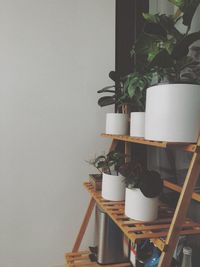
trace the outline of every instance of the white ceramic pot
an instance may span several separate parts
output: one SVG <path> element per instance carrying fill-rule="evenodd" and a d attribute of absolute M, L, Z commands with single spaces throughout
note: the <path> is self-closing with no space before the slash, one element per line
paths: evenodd
<path fill-rule="evenodd" d="M 119 175 L 111 175 L 103 173 L 102 182 L 102 197 L 107 200 L 114 201 L 123 201 L 125 198 L 125 179 L 123 176 Z"/>
<path fill-rule="evenodd" d="M 126 135 L 128 134 L 129 130 L 129 119 L 128 114 L 118 113 L 107 113 L 106 116 L 106 134 Z"/>
<path fill-rule="evenodd" d="M 151 140 L 163 141 L 176 142 L 196 142 L 200 131 L 200 85 L 180 84 L 164 84 L 151 87 L 147 89 L 146 105 L 145 126 L 145 138 Z"/>
<path fill-rule="evenodd" d="M 135 137 L 144 137 L 145 131 L 145 112 L 133 112 L 131 113 L 130 124 L 130 136 Z"/>
<path fill-rule="evenodd" d="M 158 213 L 158 197 L 152 198 L 148 198 L 143 195 L 140 189 L 136 188 L 131 189 L 127 188 L 126 187 L 125 202 L 125 215 L 132 219 L 142 221 L 153 221 L 157 219 Z"/>

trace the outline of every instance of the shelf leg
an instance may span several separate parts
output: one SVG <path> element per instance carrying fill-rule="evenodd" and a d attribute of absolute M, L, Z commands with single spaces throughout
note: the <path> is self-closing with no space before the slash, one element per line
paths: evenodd
<path fill-rule="evenodd" d="M 125 152 L 126 158 L 125 159 L 125 163 L 127 163 L 131 162 L 131 158 L 132 154 L 131 151 L 132 153 L 131 149 L 132 147 L 131 143 L 127 142 L 125 142 Z"/>
<path fill-rule="evenodd" d="M 158 266 L 159 267 L 169 267 L 172 259 L 173 253 L 175 249 L 178 239 L 181 228 L 184 221 L 186 217 L 187 212 L 190 202 L 192 194 L 200 173 L 200 153 L 194 153 L 192 158 L 188 172 L 178 201 L 177 205 L 168 234 L 166 240 L 166 251 L 163 251 L 161 255 L 160 262 Z M 200 139 L 199 137 L 198 144 L 199 145 L 200 143 Z"/>
<path fill-rule="evenodd" d="M 115 151 L 119 143 L 119 141 L 117 140 L 113 140 L 109 149 L 109 152 L 114 151 Z"/>
<path fill-rule="evenodd" d="M 91 197 L 86 213 L 83 221 L 78 234 L 74 245 L 72 251 L 73 252 L 78 252 L 80 246 L 84 235 L 87 227 L 93 210 L 95 205 L 95 201 L 94 198 Z"/>

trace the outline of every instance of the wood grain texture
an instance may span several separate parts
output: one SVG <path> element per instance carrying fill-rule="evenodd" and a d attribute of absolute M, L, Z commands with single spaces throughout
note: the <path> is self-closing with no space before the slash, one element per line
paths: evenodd
<path fill-rule="evenodd" d="M 127 135 L 115 135 L 105 134 L 101 134 L 102 137 L 106 138 L 110 138 L 114 140 L 117 140 L 122 141 L 136 143 L 151 146 L 163 148 L 171 147 L 183 149 L 184 151 L 193 152 L 198 152 L 199 150 L 200 144 L 193 144 L 181 143 L 173 142 L 155 141 L 147 140 L 143 138 L 136 137 L 132 137 Z"/>
<path fill-rule="evenodd" d="M 194 153 L 188 171 L 187 175 L 184 182 L 183 186 L 177 205 L 168 234 L 165 241 L 167 248 L 167 250 L 162 252 L 160 260 L 159 267 L 163 267 L 170 266 L 170 265 L 172 258 L 178 239 L 178 238 L 181 233 L 181 225 L 182 223 L 185 219 L 186 215 L 192 196 L 194 188 L 199 177 L 200 171 L 200 153 Z M 197 145 L 199 145 L 200 143 L 200 139 L 199 137 Z"/>
<path fill-rule="evenodd" d="M 134 241 L 134 242 L 138 240 L 150 238 L 159 249 L 164 250 L 165 246 L 165 242 L 163 238 L 167 237 L 171 222 L 174 214 L 174 210 L 170 208 L 166 205 L 160 202 L 159 213 L 159 218 L 152 222 L 144 222 L 133 220 L 124 215 L 124 201 L 116 202 L 105 200 L 101 197 L 101 192 L 96 192 L 93 187 L 89 182 L 85 182 L 84 185 L 85 187 L 98 204 L 118 226 L 130 240 Z M 180 229 L 180 233 L 184 235 L 191 234 L 195 234 L 200 233 L 200 224 L 194 222 L 190 219 L 186 218 L 182 223 Z"/>
<path fill-rule="evenodd" d="M 79 249 L 84 235 L 87 227 L 93 210 L 95 205 L 95 200 L 91 197 L 88 208 L 87 209 L 84 219 L 81 226 L 78 234 L 74 245 L 72 251 L 73 252 L 78 252 Z"/>
<path fill-rule="evenodd" d="M 95 262 L 91 262 L 89 256 L 90 252 L 88 251 L 80 251 L 82 252 L 72 253 L 66 253 L 65 256 L 66 261 L 68 265 L 68 267 L 87 267 L 91 266 L 95 267 L 102 266 L 97 263 Z M 131 267 L 131 264 L 129 263 L 118 263 L 120 264 L 115 264 L 103 265 L 103 266 L 108 267 Z"/>

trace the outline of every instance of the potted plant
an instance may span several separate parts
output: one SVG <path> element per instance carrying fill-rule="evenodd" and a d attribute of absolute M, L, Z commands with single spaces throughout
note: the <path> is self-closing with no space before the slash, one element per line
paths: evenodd
<path fill-rule="evenodd" d="M 136 70 L 128 75 L 127 76 L 124 85 L 124 95 L 120 98 L 122 102 L 126 99 L 129 99 L 129 105 L 131 106 L 130 125 L 130 136 L 137 137 L 144 137 L 145 131 L 145 111 L 146 93 L 146 89 L 150 86 L 152 79 L 153 75 L 153 71 L 149 71 L 148 73 L 145 73 L 145 70 L 138 69 L 137 65 L 135 65 L 134 69 Z"/>
<path fill-rule="evenodd" d="M 190 33 L 191 24 L 193 16 L 200 1 L 170 0 L 173 4 L 177 6 L 178 10 L 174 16 L 168 16 L 164 14 L 143 14 L 144 18 L 146 22 L 142 33 L 136 43 L 133 49 L 133 53 L 142 60 L 137 64 L 145 66 L 145 72 L 154 70 L 154 81 L 155 85 L 147 89 L 146 102 L 145 137 L 147 139 L 162 141 L 181 142 L 196 142 L 198 136 L 200 131 L 200 86 L 188 70 L 188 69 L 196 64 L 195 59 L 189 56 L 189 48 L 194 42 L 200 39 L 200 31 Z M 184 33 L 180 32 L 177 28 L 177 23 L 182 22 L 186 29 Z M 162 80 L 161 84 L 158 83 Z"/>
<path fill-rule="evenodd" d="M 144 137 L 144 132 L 145 116 L 144 109 L 145 111 L 146 90 L 150 85 L 154 72 L 150 70 L 147 74 L 143 71 L 137 71 L 137 66 L 135 66 L 136 71 L 127 75 L 127 76 L 121 78 L 116 72 L 111 71 L 109 76 L 114 82 L 115 80 L 115 85 L 105 87 L 97 92 L 100 93 L 106 93 L 112 94 L 99 98 L 98 103 L 101 107 L 114 104 L 116 105 L 116 109 L 117 111 L 121 109 L 123 110 L 122 107 L 126 106 L 131 113 L 130 126 L 130 135 L 138 137 Z M 124 135 L 128 133 L 128 115 L 123 113 L 108 113 L 106 121 L 106 133 L 109 134 L 124 134 Z"/>
<path fill-rule="evenodd" d="M 116 112 L 114 113 L 107 113 L 106 116 L 106 134 L 108 134 L 127 135 L 129 132 L 129 116 L 128 114 L 119 112 L 121 108 L 121 107 L 126 101 L 126 99 L 120 100 L 123 95 L 123 79 L 119 76 L 117 72 L 113 71 L 109 72 L 109 76 L 115 83 L 115 85 L 109 86 L 107 86 L 98 91 L 99 94 L 105 93 L 110 95 L 108 95 L 100 97 L 98 101 L 98 105 L 102 107 L 115 104 L 116 106 Z"/>
<path fill-rule="evenodd" d="M 119 169 L 124 163 L 125 157 L 122 153 L 113 151 L 111 152 L 110 152 L 106 155 L 101 155 L 90 161 L 89 163 L 93 165 L 102 175 L 102 197 L 105 199 L 112 201 L 120 201 L 124 200 L 125 196 L 125 188 L 126 186 L 124 177 L 119 173 Z"/>
<path fill-rule="evenodd" d="M 155 171 L 149 170 L 145 168 L 139 163 L 130 162 L 121 166 L 119 170 L 121 174 L 125 177 L 127 187 L 125 195 L 125 215 L 132 219 L 142 221 L 152 221 L 157 219 L 158 213 L 158 198 L 162 190 L 163 186 L 163 182 L 159 174 Z"/>

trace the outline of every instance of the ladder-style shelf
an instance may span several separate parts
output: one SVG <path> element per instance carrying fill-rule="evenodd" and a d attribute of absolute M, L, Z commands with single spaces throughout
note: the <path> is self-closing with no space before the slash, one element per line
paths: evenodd
<path fill-rule="evenodd" d="M 187 144 L 189 143 L 182 143 L 162 142 L 146 140 L 143 138 L 137 138 L 128 136 L 103 134 L 102 137 L 109 138 L 113 140 L 110 151 L 115 149 L 119 140 L 125 143 L 125 154 L 131 154 L 130 144 L 134 143 L 162 148 L 175 148 L 182 149 L 193 154 L 192 158 L 184 183 L 182 187 L 166 180 L 164 182 L 164 186 L 169 189 L 175 191 L 180 194 L 175 210 L 173 210 L 162 203 L 160 203 L 159 212 L 159 216 L 157 220 L 152 222 L 143 222 L 130 219 L 124 215 L 124 201 L 120 202 L 107 201 L 102 198 L 100 192 L 94 190 L 92 186 L 89 182 L 85 182 L 84 185 L 90 194 L 91 196 L 90 202 L 71 253 L 66 253 L 66 259 L 69 267 L 88 266 L 99 266 L 98 264 L 90 261 L 88 256 L 89 252 L 78 252 L 82 240 L 92 213 L 94 207 L 96 203 L 106 212 L 119 227 L 130 240 L 135 241 L 143 239 L 151 239 L 154 244 L 161 250 L 161 255 L 158 267 L 169 267 L 178 239 L 179 235 L 185 235 L 200 234 L 200 224 L 192 221 L 192 220 L 186 217 L 187 212 L 191 199 L 200 202 L 200 194 L 193 192 L 200 173 L 200 136 L 198 139 L 197 143 Z M 127 267 L 130 265 L 117 264 L 113 265 L 106 265 L 104 266 L 123 267 Z"/>

